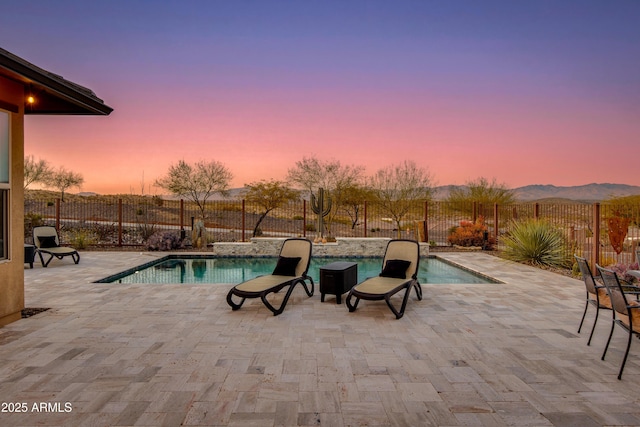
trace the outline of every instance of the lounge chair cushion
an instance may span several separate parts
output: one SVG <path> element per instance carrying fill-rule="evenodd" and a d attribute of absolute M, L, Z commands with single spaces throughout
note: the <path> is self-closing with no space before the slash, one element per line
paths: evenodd
<path fill-rule="evenodd" d="M 376 294 L 381 295 L 389 292 L 406 283 L 406 279 L 396 278 L 387 278 L 379 276 L 370 278 L 359 284 L 355 288 L 360 292 L 370 294 Z"/>
<path fill-rule="evenodd" d="M 40 244 L 40 248 L 44 248 L 45 249 L 50 248 L 54 248 L 59 246 L 56 241 L 56 236 L 39 236 L 38 239 Z"/>
<path fill-rule="evenodd" d="M 41 248 L 45 253 L 49 253 L 55 255 L 60 255 L 64 256 L 73 254 L 77 254 L 77 251 L 73 248 L 69 247 L 65 247 L 58 246 L 51 248 Z"/>
<path fill-rule="evenodd" d="M 272 274 L 282 276 L 296 276 L 296 268 L 302 257 L 289 257 L 279 256 L 277 264 Z"/>
<path fill-rule="evenodd" d="M 393 259 L 387 261 L 380 275 L 381 277 L 385 277 L 402 279 L 406 279 L 406 272 L 412 262 L 405 260 L 401 260 Z"/>
<path fill-rule="evenodd" d="M 258 293 L 272 288 L 282 283 L 286 283 L 292 280 L 291 276 L 273 275 L 267 275 L 263 276 L 260 276 L 242 283 L 234 288 L 244 292 L 254 292 Z"/>

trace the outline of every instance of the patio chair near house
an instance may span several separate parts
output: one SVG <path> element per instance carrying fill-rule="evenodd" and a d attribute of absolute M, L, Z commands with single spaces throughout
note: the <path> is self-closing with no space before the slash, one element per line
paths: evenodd
<path fill-rule="evenodd" d="M 368 300 L 384 300 L 398 320 L 403 316 L 409 297 L 411 289 L 415 289 L 418 301 L 422 299 L 422 289 L 417 277 L 420 255 L 418 242 L 413 240 L 396 239 L 388 242 L 382 264 L 382 271 L 379 276 L 369 278 L 353 287 L 347 296 L 346 303 L 350 312 L 355 311 L 361 299 Z M 404 290 L 404 295 L 399 309 L 391 303 L 392 296 Z M 350 301 L 355 297 L 355 303 Z"/>
<path fill-rule="evenodd" d="M 300 238 L 291 238 L 284 241 L 280 251 L 277 264 L 272 274 L 257 277 L 234 286 L 227 294 L 227 302 L 233 310 L 239 310 L 247 298 L 260 298 L 266 307 L 273 312 L 274 316 L 282 313 L 296 285 L 301 284 L 309 297 L 313 296 L 314 290 L 314 283 L 312 278 L 307 275 L 311 259 L 312 245 L 311 240 Z M 268 299 L 269 295 L 277 293 L 287 286 L 288 289 L 279 307 L 275 308 Z M 234 302 L 233 297 L 241 298 L 239 302 Z M 309 287 L 305 281 L 309 281 Z"/>
<path fill-rule="evenodd" d="M 609 294 L 613 311 L 613 321 L 609 337 L 602 356 L 604 361 L 616 324 L 628 333 L 627 345 L 619 372 L 618 377 L 620 380 L 627 360 L 633 336 L 640 336 L 640 301 L 637 299 L 640 294 L 640 288 L 629 284 L 620 278 L 614 271 L 597 266 L 598 271 Z"/>
<path fill-rule="evenodd" d="M 40 258 L 43 267 L 47 267 L 53 258 L 61 259 L 67 256 L 71 256 L 75 264 L 78 264 L 80 260 L 80 256 L 76 249 L 60 245 L 60 240 L 56 228 L 51 226 L 38 226 L 33 228 L 33 239 L 36 250 Z M 45 263 L 43 256 L 43 254 L 50 256 Z"/>
<path fill-rule="evenodd" d="M 579 257 L 574 255 L 578 265 L 586 290 L 586 298 L 584 312 L 577 332 L 580 333 L 583 324 L 589 307 L 591 305 L 595 307 L 595 316 L 587 344 L 590 345 L 598 319 L 600 309 L 611 310 L 612 308 L 610 299 L 606 287 L 602 284 L 598 283 L 594 277 L 588 262 L 585 258 Z"/>

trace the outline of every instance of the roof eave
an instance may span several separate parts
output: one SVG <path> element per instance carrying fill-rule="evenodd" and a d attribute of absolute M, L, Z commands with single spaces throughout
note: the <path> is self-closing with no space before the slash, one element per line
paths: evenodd
<path fill-rule="evenodd" d="M 0 67 L 17 76 L 23 84 L 31 86 L 32 90 L 39 91 L 47 96 L 50 101 L 54 99 L 62 102 L 62 106 L 55 104 L 57 108 L 42 108 L 34 107 L 25 109 L 25 114 L 67 114 L 90 115 L 108 115 L 114 110 L 107 105 L 90 90 L 38 67 L 0 48 Z M 55 103 L 49 103 L 50 107 Z"/>

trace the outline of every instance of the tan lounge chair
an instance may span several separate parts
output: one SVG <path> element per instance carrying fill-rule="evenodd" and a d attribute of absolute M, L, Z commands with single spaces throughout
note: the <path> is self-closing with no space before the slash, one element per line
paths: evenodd
<path fill-rule="evenodd" d="M 260 298 L 266 307 L 276 315 L 282 313 L 295 286 L 300 283 L 309 297 L 313 296 L 314 290 L 314 283 L 312 278 L 307 275 L 311 259 L 312 244 L 309 240 L 301 238 L 291 238 L 285 240 L 281 248 L 277 264 L 272 274 L 257 277 L 234 286 L 227 294 L 227 301 L 233 310 L 239 310 L 247 298 Z M 280 306 L 277 310 L 267 299 L 270 294 L 280 292 L 284 287 L 289 287 Z M 233 301 L 233 295 L 241 299 L 239 303 Z M 306 280 L 310 281 L 310 289 L 307 285 Z"/>
<path fill-rule="evenodd" d="M 51 226 L 38 226 L 33 228 L 33 238 L 35 246 L 43 267 L 47 267 L 53 258 L 61 259 L 66 256 L 71 256 L 75 264 L 79 264 L 80 257 L 79 253 L 73 248 L 60 246 L 60 241 L 56 228 Z M 43 254 L 49 254 L 49 259 L 45 262 L 43 258 Z"/>
<path fill-rule="evenodd" d="M 379 276 L 370 278 L 355 286 L 351 289 L 347 297 L 346 302 L 350 312 L 355 311 L 360 300 L 384 300 L 398 320 L 403 316 L 411 289 L 415 288 L 418 300 L 422 300 L 422 289 L 417 277 L 420 256 L 418 242 L 413 240 L 396 239 L 388 242 L 383 261 L 383 269 Z M 402 305 L 399 311 L 391 302 L 391 297 L 405 289 Z M 356 297 L 355 304 L 351 302 L 352 297 Z"/>

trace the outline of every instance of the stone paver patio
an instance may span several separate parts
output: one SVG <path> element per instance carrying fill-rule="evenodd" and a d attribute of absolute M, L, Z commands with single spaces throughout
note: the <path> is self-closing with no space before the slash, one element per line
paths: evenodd
<path fill-rule="evenodd" d="M 218 426 L 442 426 L 485 425 L 554 426 L 640 425 L 640 344 L 635 338 L 622 381 L 616 379 L 627 336 L 617 327 L 606 361 L 599 360 L 611 324 L 608 312 L 599 321 L 591 347 L 586 344 L 594 313 L 590 311 L 582 334 L 575 333 L 585 304 L 583 282 L 503 260 L 483 253 L 443 253 L 437 255 L 502 280 L 505 284 L 459 285 L 423 285 L 424 301 L 411 300 L 404 317 L 397 321 L 383 302 L 362 301 L 355 314 L 329 297 L 321 304 L 318 289 L 311 299 L 298 287 L 283 314 L 275 317 L 257 300 L 248 301 L 240 311 L 232 312 L 224 300 L 230 285 L 142 285 L 96 284 L 90 282 L 141 263 L 161 254 L 105 252 L 84 252 L 79 266 L 65 260 L 25 270 L 26 307 L 51 307 L 48 311 L 0 328 L 0 425 L 5 426 Z"/>

